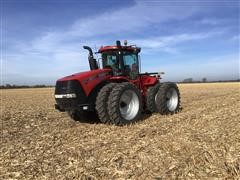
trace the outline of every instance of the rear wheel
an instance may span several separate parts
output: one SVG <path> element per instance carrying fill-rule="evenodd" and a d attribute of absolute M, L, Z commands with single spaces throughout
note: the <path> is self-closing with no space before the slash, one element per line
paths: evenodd
<path fill-rule="evenodd" d="M 112 83 L 105 85 L 99 92 L 97 96 L 96 103 L 96 110 L 99 118 L 102 123 L 111 123 L 111 120 L 109 116 L 107 106 L 108 98 L 110 94 L 110 93 L 115 85 L 116 85 L 115 83 Z"/>
<path fill-rule="evenodd" d="M 160 83 L 157 83 L 157 84 L 153 86 L 148 88 L 147 93 L 146 102 L 147 110 L 151 112 L 152 113 L 157 112 L 156 103 L 157 92 L 158 92 L 160 85 Z"/>
<path fill-rule="evenodd" d="M 156 107 L 159 113 L 163 115 L 169 114 L 173 114 L 179 111 L 180 107 L 180 95 L 179 90 L 176 84 L 174 83 L 162 83 L 157 93 L 156 98 Z"/>
<path fill-rule="evenodd" d="M 110 94 L 108 101 L 108 112 L 111 119 L 114 124 L 118 125 L 122 125 L 132 123 L 138 120 L 140 117 L 142 110 L 142 100 L 140 92 L 133 84 L 129 83 L 120 83 L 122 84 L 118 84 L 115 86 Z"/>

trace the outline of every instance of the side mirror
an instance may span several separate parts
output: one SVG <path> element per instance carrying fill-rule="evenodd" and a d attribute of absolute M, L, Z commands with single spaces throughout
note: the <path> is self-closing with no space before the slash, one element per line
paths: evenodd
<path fill-rule="evenodd" d="M 138 46 L 135 50 L 136 53 L 140 53 L 141 52 L 141 48 L 138 48 Z"/>

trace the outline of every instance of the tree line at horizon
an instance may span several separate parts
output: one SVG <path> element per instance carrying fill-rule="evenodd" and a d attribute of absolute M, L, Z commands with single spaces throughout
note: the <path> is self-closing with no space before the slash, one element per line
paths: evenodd
<path fill-rule="evenodd" d="M 42 88 L 55 87 L 55 85 L 47 85 L 43 84 L 35 85 L 20 85 L 10 84 L 6 84 L 4 85 L 0 85 L 0 89 L 8 89 L 25 88 Z M 201 82 L 200 80 L 195 80 L 192 78 L 187 78 L 182 81 L 176 82 L 177 83 L 206 83 L 223 82 L 240 82 L 240 79 L 232 80 L 222 80 L 212 81 L 208 81 L 207 78 L 202 78 Z"/>
<path fill-rule="evenodd" d="M 2 85 L 1 84 L 0 89 L 9 89 L 24 88 L 40 88 L 55 87 L 52 85 L 46 85 L 42 84 L 36 85 L 19 85 L 11 84 L 13 85 L 9 84 L 5 84 L 7 85 Z"/>
<path fill-rule="evenodd" d="M 240 79 L 230 80 L 222 80 L 208 81 L 207 78 L 203 77 L 205 78 L 202 78 L 202 80 L 195 80 L 192 78 L 187 78 L 182 81 L 176 83 L 207 83 L 222 82 L 240 82 Z"/>

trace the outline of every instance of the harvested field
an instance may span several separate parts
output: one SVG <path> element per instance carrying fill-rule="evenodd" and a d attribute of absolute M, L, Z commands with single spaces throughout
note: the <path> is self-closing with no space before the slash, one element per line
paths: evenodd
<path fill-rule="evenodd" d="M 179 85 L 182 98 L 182 105 L 183 109 L 180 113 L 170 116 L 162 116 L 157 114 L 146 116 L 136 124 L 122 127 L 100 124 L 90 119 L 91 123 L 73 121 L 64 113 L 57 112 L 54 108 L 55 101 L 53 95 L 54 90 L 50 88 L 42 89 L 28 89 L 2 90 L 1 99 L 1 130 L 0 179 L 25 179 L 71 179 L 75 178 L 112 179 L 122 178 L 127 179 L 150 179 L 189 178 L 193 179 L 218 178 L 240 179 L 240 83 L 213 83 L 211 84 L 187 84 Z"/>

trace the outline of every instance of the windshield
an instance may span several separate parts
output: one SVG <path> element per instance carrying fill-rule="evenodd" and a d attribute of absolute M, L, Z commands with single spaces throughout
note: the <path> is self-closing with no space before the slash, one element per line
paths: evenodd
<path fill-rule="evenodd" d="M 123 50 L 121 54 L 119 54 L 119 51 L 108 51 L 102 53 L 102 62 L 103 68 L 111 68 L 113 72 L 114 75 L 118 75 L 123 74 L 127 76 L 131 79 L 136 79 L 139 73 L 138 61 L 137 54 L 135 53 L 124 51 Z M 120 62 L 120 57 L 122 57 L 122 61 L 124 62 Z"/>

